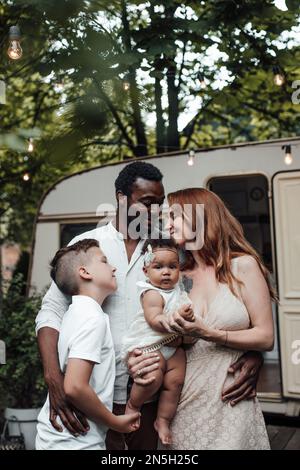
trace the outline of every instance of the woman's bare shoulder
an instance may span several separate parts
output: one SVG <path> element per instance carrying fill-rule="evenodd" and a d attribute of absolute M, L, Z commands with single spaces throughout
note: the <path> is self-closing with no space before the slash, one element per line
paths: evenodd
<path fill-rule="evenodd" d="M 247 273 L 255 271 L 258 269 L 259 271 L 259 266 L 256 260 L 253 256 L 246 254 L 245 255 L 239 256 L 235 258 L 237 265 L 237 269 L 239 273 Z"/>

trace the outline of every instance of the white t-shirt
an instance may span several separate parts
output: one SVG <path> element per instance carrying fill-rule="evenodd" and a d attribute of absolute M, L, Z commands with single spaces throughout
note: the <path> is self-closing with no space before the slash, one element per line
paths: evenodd
<path fill-rule="evenodd" d="M 100 305 L 93 298 L 86 296 L 78 295 L 72 297 L 72 303 L 63 318 L 61 326 L 58 344 L 58 351 L 60 367 L 64 373 L 69 358 L 78 358 L 95 362 L 89 383 L 101 401 L 108 409 L 112 410 L 115 373 L 115 357 L 113 343 L 109 324 L 108 315 L 104 313 Z M 63 432 L 56 431 L 49 421 L 49 395 L 38 417 L 36 445 L 37 450 L 65 450 L 69 449 L 84 450 L 104 450 L 107 426 L 89 421 L 90 429 L 85 436 L 74 437 L 62 424 L 58 416 L 57 421 L 63 428 Z"/>

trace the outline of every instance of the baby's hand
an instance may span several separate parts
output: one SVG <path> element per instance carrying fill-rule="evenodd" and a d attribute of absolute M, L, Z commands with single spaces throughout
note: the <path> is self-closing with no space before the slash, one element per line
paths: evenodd
<path fill-rule="evenodd" d="M 140 412 L 135 412 L 135 413 L 123 415 L 116 416 L 114 417 L 114 421 L 112 429 L 118 432 L 123 433 L 130 433 L 139 429 L 140 425 L 140 416 L 141 416 Z"/>
<path fill-rule="evenodd" d="M 195 321 L 195 317 L 193 308 L 191 304 L 186 304 L 179 308 L 178 312 L 180 316 L 186 320 L 191 322 Z"/>

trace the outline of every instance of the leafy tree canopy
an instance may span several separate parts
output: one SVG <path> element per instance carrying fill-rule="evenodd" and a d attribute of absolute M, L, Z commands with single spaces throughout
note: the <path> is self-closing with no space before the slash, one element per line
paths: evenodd
<path fill-rule="evenodd" d="M 291 103 L 292 83 L 300 77 L 299 20 L 299 1 L 286 0 L 287 11 L 279 10 L 271 0 L 209 0 L 184 2 L 176 0 L 138 2 L 122 0 L 103 1 L 99 0 L 0 0 L 0 78 L 7 83 L 7 105 L 0 105 L 0 148 L 1 207 L 6 217 L 6 236 L 27 245 L 38 198 L 58 176 L 104 162 L 187 148 L 296 135 L 300 134 L 298 115 L 300 106 Z M 6 54 L 9 26 L 19 24 L 22 34 L 23 57 L 18 61 L 10 61 Z M 279 67 L 287 79 L 281 88 L 273 83 L 273 67 Z M 34 153 L 27 154 L 28 136 L 36 138 Z M 27 170 L 30 174 L 30 181 L 23 181 L 22 176 Z M 203 77 L 206 83 L 206 88 L 199 86 Z"/>

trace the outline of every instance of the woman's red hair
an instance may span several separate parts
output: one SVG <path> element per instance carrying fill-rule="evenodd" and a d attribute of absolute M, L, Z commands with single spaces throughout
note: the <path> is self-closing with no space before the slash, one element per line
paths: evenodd
<path fill-rule="evenodd" d="M 235 296 L 234 281 L 241 286 L 241 281 L 234 276 L 231 267 L 231 260 L 236 257 L 244 255 L 250 255 L 256 260 L 261 271 L 267 283 L 272 300 L 277 300 L 277 296 L 275 291 L 270 282 L 269 273 L 255 249 L 249 244 L 244 235 L 242 226 L 226 207 L 222 200 L 215 193 L 203 188 L 188 188 L 168 194 L 168 201 L 170 206 L 177 204 L 182 207 L 184 215 L 184 206 L 187 204 L 191 205 L 193 217 L 193 230 L 195 231 L 196 210 L 197 204 L 204 204 L 204 242 L 202 248 L 198 251 L 199 255 L 206 265 L 214 266 L 217 280 L 222 283 L 226 283 Z M 194 261 L 193 256 L 188 256 L 188 260 L 186 268 L 192 268 Z"/>

